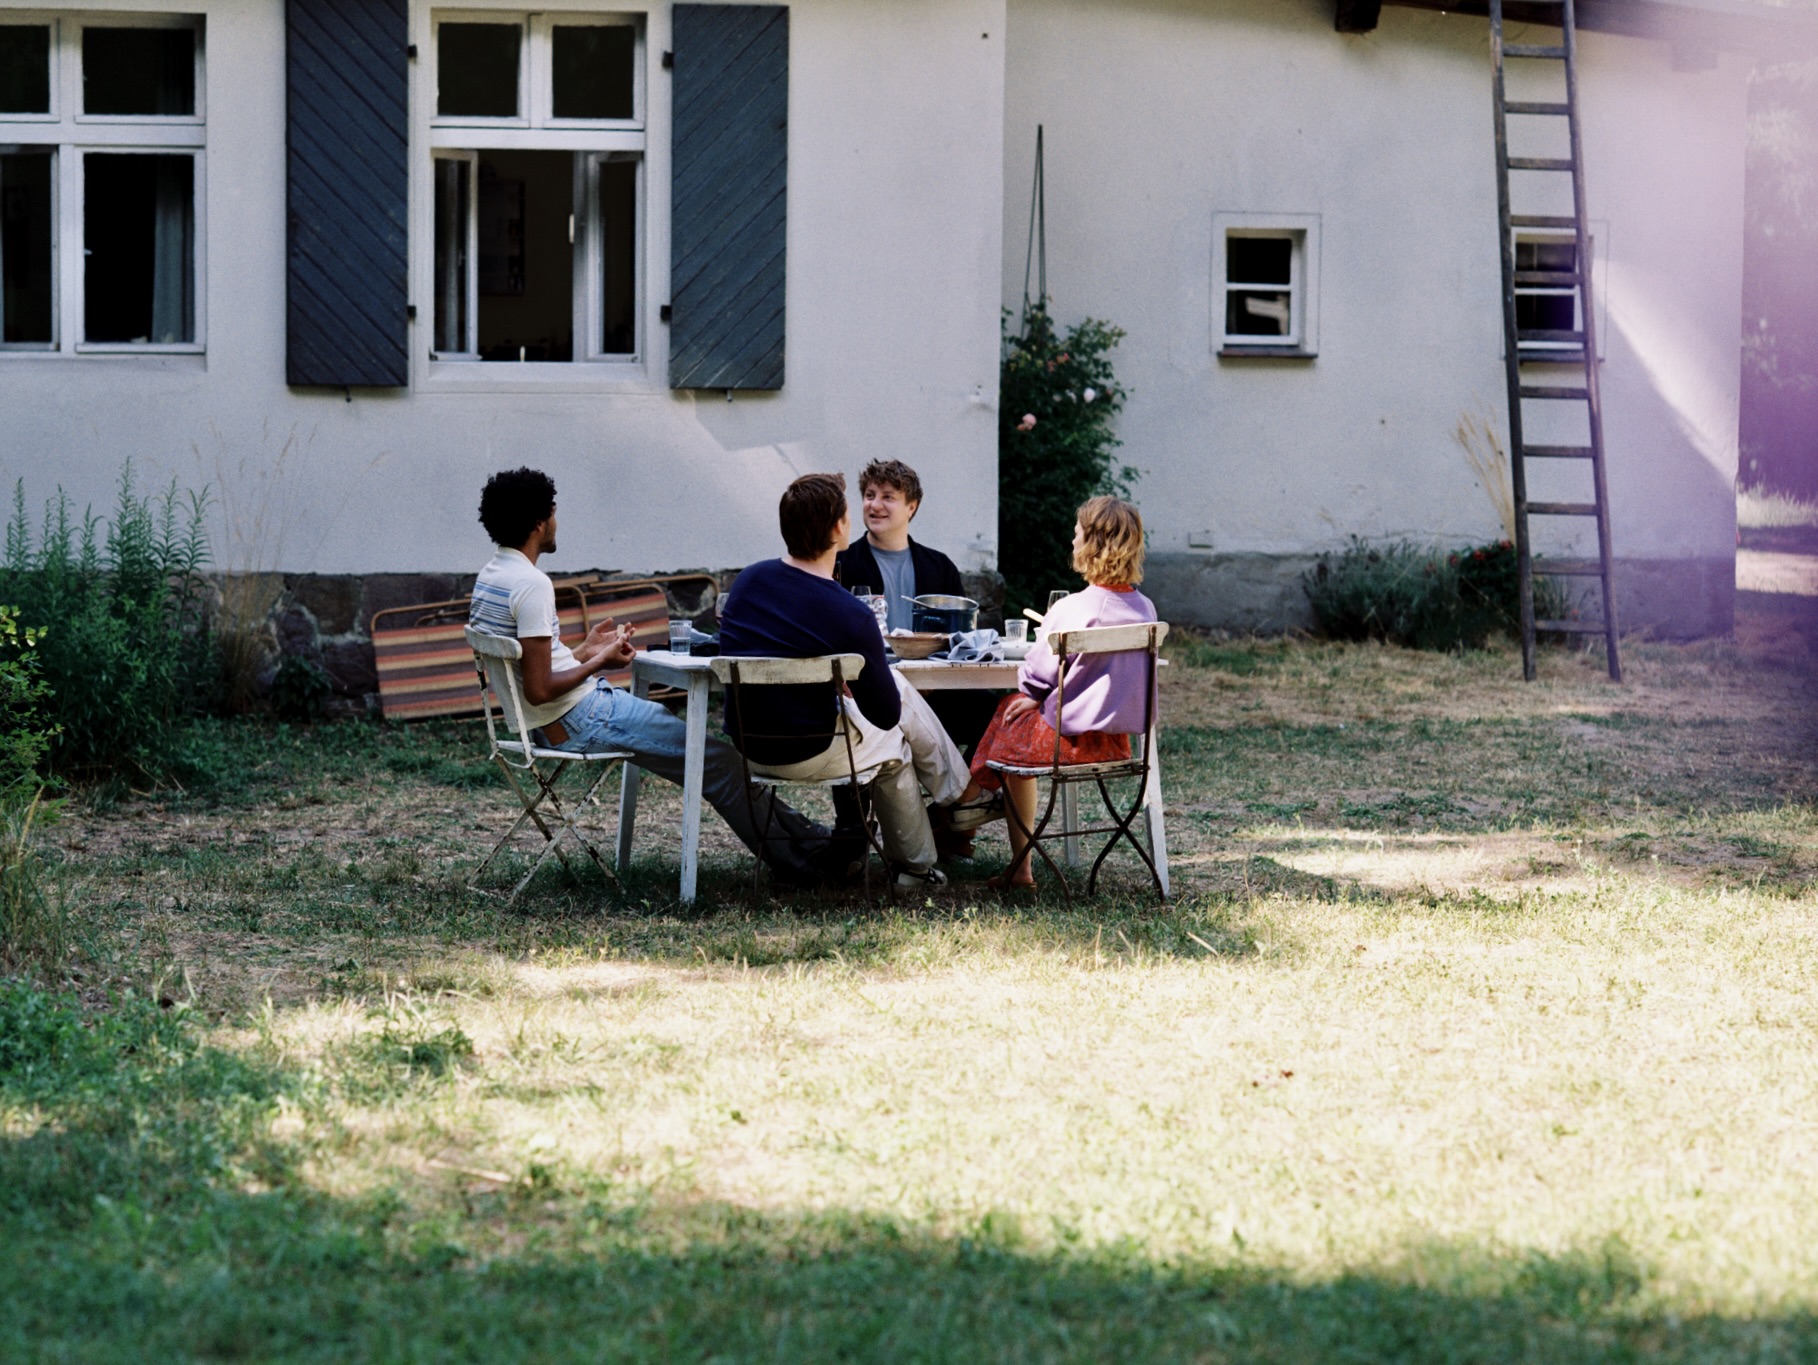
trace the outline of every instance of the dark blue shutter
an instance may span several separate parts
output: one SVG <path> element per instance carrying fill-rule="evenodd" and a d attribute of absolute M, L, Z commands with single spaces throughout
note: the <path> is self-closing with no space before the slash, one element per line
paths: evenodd
<path fill-rule="evenodd" d="M 677 4 L 673 12 L 673 96 L 670 384 L 674 388 L 779 389 L 784 380 L 788 60 L 788 11 L 786 6 Z"/>
<path fill-rule="evenodd" d="M 288 0 L 287 37 L 288 123 L 288 282 L 287 379 L 291 385 L 406 386 L 409 338 L 407 263 L 408 175 L 408 0 Z"/>

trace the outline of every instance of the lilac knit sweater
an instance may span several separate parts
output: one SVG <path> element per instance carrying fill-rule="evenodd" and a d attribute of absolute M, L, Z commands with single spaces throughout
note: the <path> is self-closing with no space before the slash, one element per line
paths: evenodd
<path fill-rule="evenodd" d="M 1053 631 L 1151 622 L 1157 619 L 1153 604 L 1138 591 L 1116 592 L 1094 584 L 1061 600 L 1050 609 L 1038 631 L 1040 642 L 1031 648 L 1019 671 L 1020 691 L 1041 703 L 1046 723 L 1069 737 L 1093 731 L 1108 733 L 1140 733 L 1143 728 L 1146 661 L 1137 654 L 1076 656 L 1067 674 L 1065 724 L 1056 720 L 1059 661 L 1045 641 Z"/>

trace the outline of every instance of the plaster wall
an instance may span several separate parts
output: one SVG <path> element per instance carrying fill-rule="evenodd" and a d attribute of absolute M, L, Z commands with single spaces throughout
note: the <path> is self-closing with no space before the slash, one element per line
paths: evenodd
<path fill-rule="evenodd" d="M 1459 544 L 1501 536 L 1499 516 L 1454 434 L 1473 415 L 1506 438 L 1487 23 L 1483 19 L 1387 7 L 1374 34 L 1336 35 L 1328 0 L 1012 0 L 1006 93 L 1005 306 L 1021 303 L 1036 125 L 1045 126 L 1049 281 L 1056 318 L 1104 317 L 1129 332 L 1113 358 L 1132 393 L 1118 427 L 1150 530 L 1157 582 L 1177 619 L 1254 628 L 1292 624 L 1304 611 L 1295 574 L 1273 570 L 1359 537 Z M 1676 72 L 1665 43 L 1581 34 L 1580 83 L 1590 215 L 1600 237 L 1606 431 L 1616 554 L 1652 566 L 1683 562 L 1702 584 L 1732 573 L 1739 362 L 1745 64 L 1726 55 L 1713 71 Z M 1321 252 L 1317 359 L 1219 359 L 1213 333 L 1212 220 L 1215 212 L 1318 214 Z M 1531 464 L 1534 499 L 1588 499 L 1588 468 L 1556 461 Z M 1593 554 L 1595 540 L 1557 519 L 1536 520 L 1537 550 Z M 1728 595 L 1713 588 L 1697 608 L 1706 627 L 1727 629 Z M 1538 424 L 1529 440 L 1566 440 L 1575 434 Z M 1530 212 L 1568 212 L 1565 202 L 1517 201 Z M 1551 148 L 1530 134 L 1512 150 L 1547 155 Z"/>
<path fill-rule="evenodd" d="M 649 9 L 645 364 L 616 380 L 586 366 L 430 366 L 431 251 L 426 134 L 433 103 L 425 62 L 412 63 L 414 378 L 408 391 L 326 392 L 285 387 L 285 74 L 283 0 L 108 1 L 105 9 L 206 14 L 206 356 L 157 358 L 0 356 L 0 476 L 22 479 L 34 507 L 61 485 L 78 505 L 109 509 L 123 458 L 135 459 L 141 483 L 211 484 L 216 500 L 216 564 L 223 568 L 345 573 L 473 571 L 488 553 L 475 517 L 479 487 L 491 470 L 527 462 L 548 469 L 559 485 L 563 543 L 554 570 L 589 566 L 639 572 L 737 565 L 778 552 L 775 498 L 795 474 L 896 456 L 916 464 L 933 489 L 917 530 L 969 569 L 993 568 L 996 542 L 995 411 L 1002 188 L 1003 0 L 922 0 L 907 6 L 851 0 L 792 0 L 786 386 L 774 395 L 672 393 L 658 309 L 667 297 L 668 83 L 656 57 L 668 46 L 669 6 Z M 430 5 L 414 0 L 411 40 L 430 51 Z M 538 10 L 589 8 L 567 0 L 539 0 Z"/>

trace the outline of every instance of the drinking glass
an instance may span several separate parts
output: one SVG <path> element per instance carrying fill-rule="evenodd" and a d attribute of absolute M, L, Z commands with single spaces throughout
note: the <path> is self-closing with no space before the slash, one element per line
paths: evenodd
<path fill-rule="evenodd" d="M 1021 645 L 1027 643 L 1027 633 L 1029 622 L 1025 619 L 1006 619 L 1004 626 L 1004 640 L 1011 645 Z"/>
<path fill-rule="evenodd" d="M 1052 611 L 1053 607 L 1060 601 L 1071 594 L 1066 590 L 1056 590 L 1050 592 L 1047 604 L 1047 610 Z"/>
<path fill-rule="evenodd" d="M 669 624 L 669 648 L 671 653 L 681 655 L 691 655 L 691 643 L 692 621 L 685 619 L 670 619 Z"/>

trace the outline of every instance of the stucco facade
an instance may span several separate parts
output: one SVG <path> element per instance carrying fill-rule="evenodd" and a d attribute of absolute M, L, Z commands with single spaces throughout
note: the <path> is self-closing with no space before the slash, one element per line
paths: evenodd
<path fill-rule="evenodd" d="M 1499 518 L 1454 434 L 1467 415 L 1506 435 L 1488 27 L 1483 18 L 1386 8 L 1375 33 L 1336 35 L 1326 0 L 1010 0 L 1007 96 L 1004 305 L 1021 303 L 1036 125 L 1045 126 L 1049 281 L 1057 318 L 1103 317 L 1128 331 L 1114 359 L 1132 395 L 1118 426 L 1151 534 L 1151 588 L 1171 619 L 1238 628 L 1280 628 L 1306 618 L 1298 576 L 1315 553 L 1342 547 L 1350 535 L 1455 545 L 1499 537 Z M 1611 508 L 1624 624 L 1687 633 L 1728 629 L 1732 612 L 1746 62 L 1727 54 L 1710 70 L 1678 72 L 1665 42 L 1581 33 L 1580 88 L 1590 215 L 1596 233 Z M 1214 215 L 1225 213 L 1315 219 L 1318 239 L 1318 355 L 1307 359 L 1220 358 L 1215 334 Z M 1585 497 L 1587 471 L 1532 466 L 1533 498 Z M 1555 524 L 1536 531 L 1539 547 L 1595 555 L 1594 539 L 1570 540 Z"/>
<path fill-rule="evenodd" d="M 212 485 L 223 517 L 215 556 L 220 567 L 343 573 L 472 571 L 488 553 L 474 510 L 487 473 L 524 462 L 548 468 L 560 486 L 561 566 L 653 571 L 692 566 L 726 568 L 777 552 L 775 498 L 794 474 L 896 456 L 941 471 L 923 519 L 925 534 L 969 569 L 993 564 L 996 544 L 995 413 L 1002 184 L 1003 0 L 920 0 L 913 6 L 798 0 L 790 10 L 787 383 L 775 394 L 680 393 L 668 389 L 664 323 L 669 122 L 661 54 L 668 45 L 669 6 L 651 6 L 646 17 L 647 137 L 642 359 L 635 368 L 431 363 L 428 311 L 433 291 L 428 125 L 434 103 L 421 60 L 412 64 L 411 299 L 418 305 L 408 389 L 299 390 L 287 387 L 284 0 L 193 0 L 180 6 L 109 0 L 106 11 L 199 12 L 205 16 L 206 145 L 203 190 L 205 354 L 155 357 L 0 355 L 0 475 L 23 479 L 34 506 L 60 484 L 78 504 L 108 509 L 123 458 L 133 457 L 144 481 Z M 432 6 L 412 0 L 412 41 L 428 53 Z M 621 8 L 538 0 L 538 12 Z"/>

